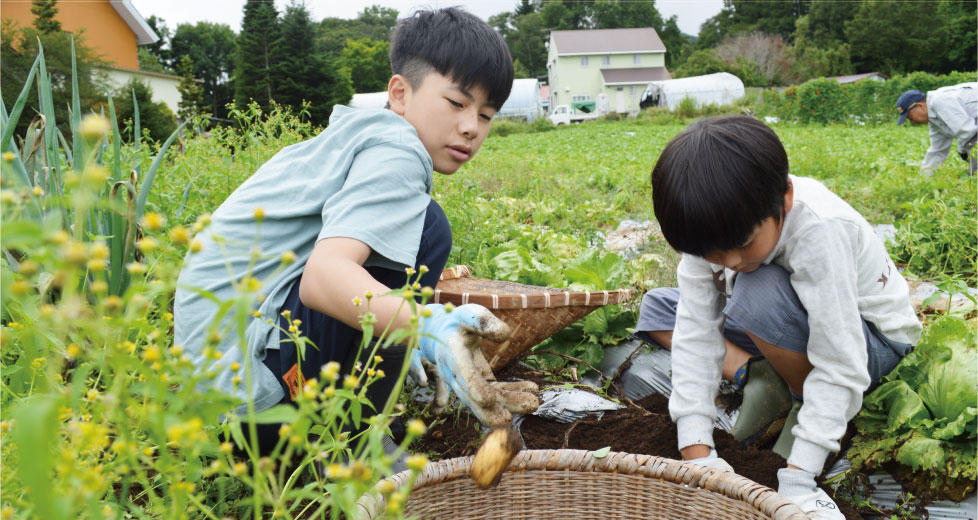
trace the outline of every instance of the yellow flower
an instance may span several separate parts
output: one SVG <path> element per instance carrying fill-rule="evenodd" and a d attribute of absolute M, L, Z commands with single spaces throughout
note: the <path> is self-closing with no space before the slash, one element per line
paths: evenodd
<path fill-rule="evenodd" d="M 97 259 L 92 259 L 88 261 L 86 265 L 89 270 L 93 272 L 100 272 L 106 269 L 106 261 Z"/>
<path fill-rule="evenodd" d="M 339 362 L 331 361 L 322 367 L 321 372 L 322 376 L 325 381 L 335 381 L 338 376 L 340 368 Z"/>
<path fill-rule="evenodd" d="M 384 371 L 385 370 L 377 370 L 376 372 L 376 376 L 379 378 L 384 378 L 386 375 Z"/>
<path fill-rule="evenodd" d="M 122 305 L 122 301 L 120 297 L 115 295 L 112 295 L 107 297 L 103 300 L 103 304 L 106 310 L 113 311 L 119 309 Z"/>
<path fill-rule="evenodd" d="M 372 369 L 368 369 L 367 374 L 370 377 L 372 377 L 376 375 L 376 370 Z"/>
<path fill-rule="evenodd" d="M 145 253 L 151 252 L 158 247 L 158 242 L 151 237 L 144 237 L 137 241 L 136 245 L 139 250 Z"/>
<path fill-rule="evenodd" d="M 253 317 L 256 318 L 261 318 L 261 311 L 259 310 L 255 310 L 252 314 Z"/>
<path fill-rule="evenodd" d="M 81 242 L 69 241 L 62 246 L 61 251 L 63 256 L 66 261 L 72 264 L 79 265 L 85 263 L 88 259 L 86 248 Z"/>
<path fill-rule="evenodd" d="M 92 291 L 97 294 L 102 294 L 106 293 L 108 289 L 108 285 L 105 281 L 101 280 L 95 280 L 91 285 Z"/>
<path fill-rule="evenodd" d="M 289 250 L 282 253 L 281 260 L 283 264 L 288 265 L 292 263 L 296 260 L 296 255 L 294 251 Z"/>
<path fill-rule="evenodd" d="M 185 244 L 189 241 L 190 235 L 188 230 L 183 226 L 178 225 L 172 228 L 169 232 L 169 237 L 172 242 L 179 244 Z"/>
<path fill-rule="evenodd" d="M 160 214 L 155 212 L 145 213 L 141 223 L 147 230 L 156 231 L 162 228 L 164 224 L 164 217 Z"/>
<path fill-rule="evenodd" d="M 426 426 L 422 420 L 416 419 L 410 419 L 407 424 L 407 432 L 411 435 L 416 436 L 420 436 L 425 434 L 426 430 Z"/>
<path fill-rule="evenodd" d="M 253 212 L 254 218 L 257 222 L 261 222 L 265 217 L 265 213 L 262 207 L 256 207 Z"/>
<path fill-rule="evenodd" d="M 427 299 L 432 297 L 434 293 L 434 290 L 430 287 L 426 286 L 421 289 L 421 296 Z"/>
<path fill-rule="evenodd" d="M 142 353 L 142 357 L 145 361 L 150 362 L 154 362 L 160 359 L 160 351 L 157 346 L 153 345 L 148 348 Z"/>
<path fill-rule="evenodd" d="M 39 197 L 43 195 L 43 189 L 38 186 L 35 186 L 32 191 L 35 196 Z"/>
<path fill-rule="evenodd" d="M 446 313 L 449 313 L 453 311 L 454 309 L 454 305 L 450 302 L 449 302 L 444 305 L 444 309 Z"/>
<path fill-rule="evenodd" d="M 90 165 L 84 169 L 84 176 L 85 180 L 93 184 L 98 184 L 103 183 L 107 180 L 109 175 L 108 170 L 101 166 L 95 165 Z"/>
<path fill-rule="evenodd" d="M 411 456 L 406 460 L 408 468 L 413 470 L 418 471 L 422 470 L 428 463 L 428 459 L 425 455 L 417 454 Z"/>
<path fill-rule="evenodd" d="M 331 386 L 326 388 L 325 388 L 323 393 L 326 398 L 331 398 L 335 396 L 335 388 Z"/>
<path fill-rule="evenodd" d="M 358 384 L 358 378 L 351 374 L 345 377 L 342 385 L 346 388 L 351 389 L 355 388 Z"/>
<path fill-rule="evenodd" d="M 230 365 L 230 369 L 234 372 L 238 372 L 240 368 L 240 363 L 238 362 L 234 362 Z"/>
<path fill-rule="evenodd" d="M 220 448 L 220 452 L 223 454 L 227 455 L 233 452 L 233 445 L 229 442 L 226 441 L 221 443 Z"/>
<path fill-rule="evenodd" d="M 95 401 L 99 396 L 99 392 L 97 389 L 91 388 L 86 394 L 86 399 L 89 401 Z"/>
<path fill-rule="evenodd" d="M 14 294 L 21 295 L 25 294 L 29 291 L 31 287 L 30 283 L 25 280 L 21 279 L 16 279 L 11 286 L 11 289 Z"/>
<path fill-rule="evenodd" d="M 178 344 L 175 344 L 171 346 L 169 350 L 172 356 L 179 357 L 183 352 L 184 351 L 182 346 Z"/>
<path fill-rule="evenodd" d="M 374 362 L 377 364 L 379 364 L 383 362 L 383 358 L 379 355 L 375 355 L 374 358 Z"/>
<path fill-rule="evenodd" d="M 235 476 L 239 476 L 243 474 L 247 471 L 247 465 L 243 462 L 238 462 L 233 465 L 232 470 L 232 474 Z"/>
<path fill-rule="evenodd" d="M 153 447 L 147 447 L 143 449 L 143 454 L 148 457 L 153 455 L 155 451 Z"/>
<path fill-rule="evenodd" d="M 237 386 L 241 384 L 242 380 L 243 379 L 239 376 L 236 375 L 232 377 L 232 384 L 235 386 Z"/>
<path fill-rule="evenodd" d="M 405 269 L 405 270 L 408 276 L 413 276 L 415 273 L 416 272 L 414 268 L 410 267 L 409 267 Z"/>
<path fill-rule="evenodd" d="M 354 297 L 352 300 L 353 304 L 355 307 L 359 307 L 361 304 L 361 299 L 358 297 Z"/>
<path fill-rule="evenodd" d="M 136 261 L 130 263 L 126 265 L 126 268 L 129 273 L 133 275 L 145 274 L 147 270 L 146 265 L 141 262 Z"/>
<path fill-rule="evenodd" d="M 31 259 L 26 259 L 21 262 L 18 271 L 21 274 L 25 276 L 31 276 L 39 271 L 39 265 Z"/>
<path fill-rule="evenodd" d="M 404 295 L 403 296 L 405 300 L 410 300 L 414 298 L 414 291 L 410 289 L 408 289 L 404 291 Z"/>
<path fill-rule="evenodd" d="M 421 265 L 420 267 L 419 265 L 419 270 L 422 275 L 427 273 L 429 270 L 429 268 L 425 265 Z"/>
<path fill-rule="evenodd" d="M 103 116 L 96 114 L 86 114 L 81 121 L 80 130 L 81 134 L 86 140 L 93 141 L 103 138 L 108 135 L 111 129 L 109 121 Z"/>
<path fill-rule="evenodd" d="M 65 354 L 67 359 L 72 360 L 77 358 L 81 351 L 80 347 L 76 343 L 71 343 L 66 347 Z"/>
<path fill-rule="evenodd" d="M 8 162 L 12 161 L 17 157 L 12 152 L 8 151 L 3 154 L 3 160 Z"/>
<path fill-rule="evenodd" d="M 200 241 L 195 239 L 191 244 L 190 247 L 190 251 L 193 253 L 197 253 L 201 251 L 203 247 L 203 245 Z"/>

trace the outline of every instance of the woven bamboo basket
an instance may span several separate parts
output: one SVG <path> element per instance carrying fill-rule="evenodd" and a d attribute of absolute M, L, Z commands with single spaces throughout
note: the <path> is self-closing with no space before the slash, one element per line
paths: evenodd
<path fill-rule="evenodd" d="M 651 519 L 730 520 L 766 519 L 783 520 L 807 520 L 807 516 L 792 502 L 773 490 L 741 476 L 707 467 L 654 456 L 612 452 L 602 458 L 596 458 L 591 451 L 562 449 L 558 450 L 525 450 L 519 453 L 504 473 L 497 487 L 486 490 L 479 489 L 468 475 L 472 457 L 455 458 L 429 464 L 414 480 L 413 489 L 405 504 L 405 515 L 428 520 L 444 519 L 461 520 L 509 520 L 532 519 L 592 520 L 602 518 L 647 520 Z M 385 497 L 377 491 L 362 496 L 358 504 L 362 513 L 369 519 L 384 518 Z M 412 472 L 404 471 L 387 479 L 398 489 L 409 484 Z"/>
<path fill-rule="evenodd" d="M 436 303 L 451 303 L 456 306 L 471 303 L 482 305 L 511 327 L 512 333 L 509 339 L 501 344 L 484 339 L 480 349 L 494 371 L 506 366 L 526 351 L 595 310 L 603 306 L 623 303 L 632 299 L 634 293 L 627 289 L 596 291 L 571 291 L 546 287 L 526 285 L 507 281 L 473 278 L 469 267 L 462 265 L 443 271 L 432 301 Z"/>

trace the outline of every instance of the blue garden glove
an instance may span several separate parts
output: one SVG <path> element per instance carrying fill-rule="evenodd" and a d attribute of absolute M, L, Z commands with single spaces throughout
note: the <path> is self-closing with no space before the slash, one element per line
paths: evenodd
<path fill-rule="evenodd" d="M 539 404 L 536 394 L 536 385 L 530 382 L 501 383 L 496 381 L 489 366 L 479 348 L 483 337 L 500 343 L 510 336 L 510 328 L 487 309 L 479 305 L 469 304 L 453 308 L 438 304 L 430 304 L 425 306 L 421 319 L 421 336 L 418 353 L 412 359 L 412 373 L 421 385 L 425 386 L 427 382 L 421 366 L 422 362 L 432 365 L 436 368 L 435 405 L 439 410 L 447 406 L 450 392 L 454 392 L 465 406 L 483 423 L 493 427 L 510 426 L 513 413 L 529 413 L 536 410 Z"/>
<path fill-rule="evenodd" d="M 779 493 L 796 503 L 809 518 L 815 520 L 844 520 L 845 518 L 834 501 L 821 489 L 816 486 L 815 474 L 799 469 L 783 468 L 778 471 Z"/>
<path fill-rule="evenodd" d="M 734 472 L 733 468 L 723 459 L 718 457 L 717 451 L 713 448 L 710 448 L 710 452 L 708 456 L 684 461 L 685 462 L 701 465 L 724 471 Z"/>

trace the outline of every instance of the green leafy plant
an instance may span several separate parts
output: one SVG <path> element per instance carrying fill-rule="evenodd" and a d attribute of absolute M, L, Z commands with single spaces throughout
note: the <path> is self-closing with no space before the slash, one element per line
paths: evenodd
<path fill-rule="evenodd" d="M 874 392 L 864 399 L 864 408 L 854 420 L 858 432 L 848 456 L 856 470 L 889 469 L 907 483 L 914 492 L 960 501 L 975 488 L 976 468 L 976 449 L 978 402 L 976 391 L 978 356 L 975 346 L 975 333 L 963 320 L 952 317 L 942 317 L 930 326 L 915 351 L 908 355 Z"/>

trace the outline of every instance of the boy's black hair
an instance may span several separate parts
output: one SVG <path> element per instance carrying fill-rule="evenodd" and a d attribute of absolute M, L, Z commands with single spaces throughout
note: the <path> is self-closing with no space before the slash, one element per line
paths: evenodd
<path fill-rule="evenodd" d="M 748 116 L 720 116 L 702 120 L 692 125 L 670 141 L 661 154 L 651 174 L 654 211 L 667 242 L 678 251 L 702 257 L 715 252 L 731 250 L 742 246 L 762 221 L 773 215 L 779 222 L 784 213 L 784 197 L 788 189 L 788 159 L 784 147 L 775 133 L 762 122 Z"/>
<path fill-rule="evenodd" d="M 393 73 L 405 76 L 413 88 L 417 88 L 427 74 L 433 70 L 450 78 L 464 88 L 481 87 L 486 91 L 489 105 L 498 111 L 509 96 L 514 78 L 513 63 L 505 41 L 492 27 L 474 15 L 454 7 L 435 10 L 419 10 L 412 15 L 399 21 L 392 36 L 389 57 Z"/>

